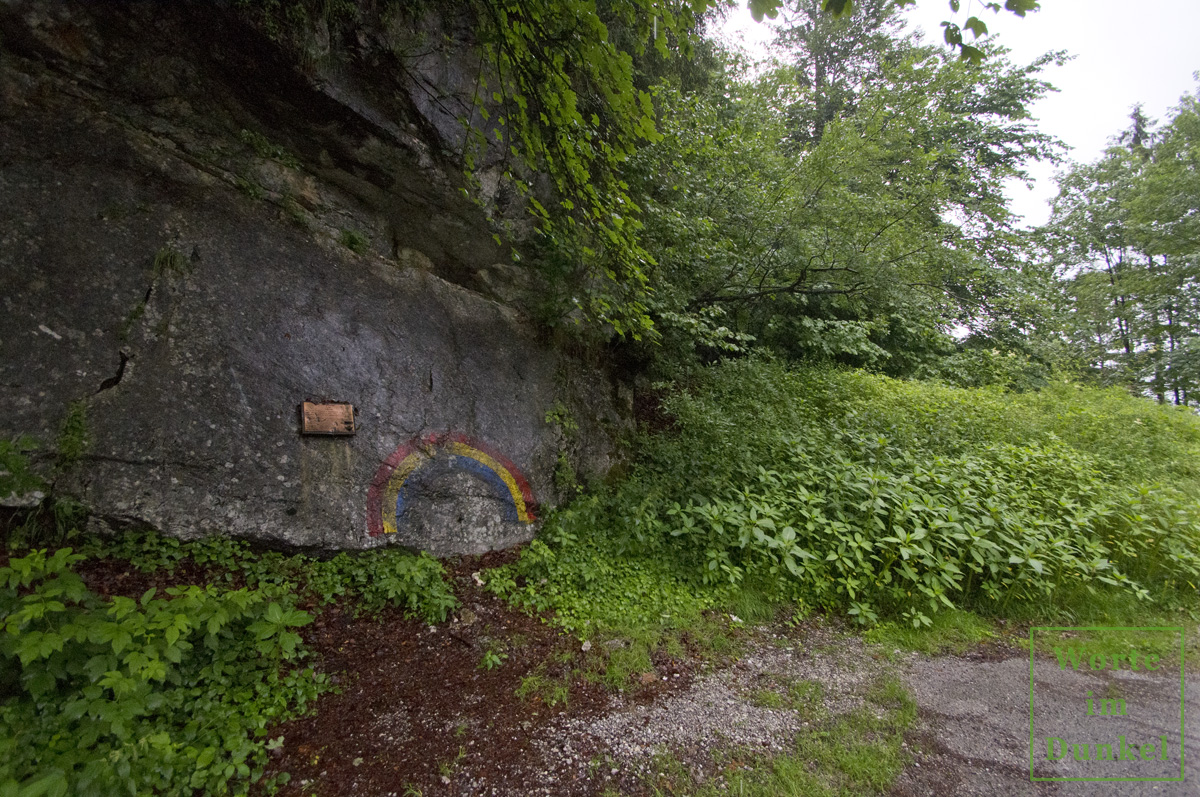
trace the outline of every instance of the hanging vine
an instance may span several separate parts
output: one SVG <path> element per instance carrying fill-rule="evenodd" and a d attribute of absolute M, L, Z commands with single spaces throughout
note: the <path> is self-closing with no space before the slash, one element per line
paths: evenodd
<path fill-rule="evenodd" d="M 637 338 L 653 331 L 644 301 L 647 288 L 646 269 L 654 260 L 638 241 L 639 210 L 619 176 L 620 165 L 642 144 L 659 139 L 650 93 L 635 86 L 634 55 L 643 55 L 650 44 L 665 58 L 669 47 L 690 51 L 697 18 L 711 5 L 705 0 L 673 11 L 649 0 L 619 0 L 600 7 L 591 0 L 474 0 L 480 46 L 491 71 L 492 81 L 483 80 L 481 99 L 492 104 L 499 114 L 489 132 L 475 131 L 480 151 L 488 134 L 521 166 L 505 174 L 526 198 L 561 283 L 572 291 L 565 310 L 580 310 L 585 318 L 610 325 L 616 333 Z M 555 198 L 547 205 L 515 171 L 545 174 L 552 180 Z M 632 53 L 617 46 L 608 25 L 621 26 L 624 40 L 634 42 Z M 469 155 L 465 165 L 470 172 L 476 164 Z"/>

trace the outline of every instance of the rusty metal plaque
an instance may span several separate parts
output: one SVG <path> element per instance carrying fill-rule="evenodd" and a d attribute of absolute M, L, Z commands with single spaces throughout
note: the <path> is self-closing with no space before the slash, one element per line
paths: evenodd
<path fill-rule="evenodd" d="M 353 404 L 343 402 L 328 402 L 324 403 L 304 402 L 300 406 L 301 434 L 312 435 L 323 435 L 346 436 L 356 434 Z"/>

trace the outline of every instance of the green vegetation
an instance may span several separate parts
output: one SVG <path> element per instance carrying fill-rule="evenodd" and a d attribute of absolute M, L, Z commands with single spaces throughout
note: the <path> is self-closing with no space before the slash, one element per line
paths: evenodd
<path fill-rule="evenodd" d="M 0 440 L 0 499 L 11 505 L 24 507 L 25 511 L 10 521 L 7 535 L 11 546 L 20 547 L 32 539 L 45 543 L 62 544 L 78 534 L 78 529 L 86 514 L 85 508 L 76 499 L 53 490 L 54 482 L 65 471 L 76 466 L 92 442 L 87 421 L 87 403 L 81 399 L 69 405 L 55 442 L 55 455 L 48 467 L 48 473 L 32 466 L 30 460 L 40 447 L 37 441 L 26 435 L 10 440 Z"/>
<path fill-rule="evenodd" d="M 122 321 L 118 333 L 118 337 L 123 344 L 128 342 L 136 325 L 143 317 L 146 310 L 147 304 L 145 300 L 140 300 L 134 306 L 126 315 Z"/>
<path fill-rule="evenodd" d="M 239 132 L 239 139 L 253 150 L 259 157 L 276 161 L 288 168 L 299 168 L 301 164 L 295 156 L 286 149 L 273 143 L 265 136 L 260 133 L 244 129 Z"/>
<path fill-rule="evenodd" d="M 551 708 L 569 701 L 569 682 L 563 679 L 553 678 L 545 673 L 545 663 L 523 678 L 516 692 L 517 696 L 526 699 L 536 699 Z"/>
<path fill-rule="evenodd" d="M 1077 165 L 1062 177 L 1052 219 L 1039 233 L 1045 248 L 1040 258 L 1057 278 L 1046 289 L 1053 297 L 1066 293 L 1057 323 L 1082 359 L 1081 376 L 1101 385 L 1121 385 L 1179 405 L 1200 404 L 1200 361 L 1196 341 L 1200 328 L 1200 297 L 1197 293 L 1197 244 L 1200 230 L 1194 210 L 1200 193 L 1200 95 L 1183 97 L 1166 125 L 1156 132 L 1139 105 L 1130 116 L 1130 126 L 1095 163 Z"/>
<path fill-rule="evenodd" d="M 1080 374 L 1186 405 L 1196 376 L 1194 290 L 1197 114 L 1195 98 L 1186 96 L 1161 131 L 1141 114 L 1101 162 L 1069 171 L 1053 223 L 1034 237 L 1018 229 L 1003 188 L 1033 161 L 1057 160 L 1064 149 L 1031 122 L 1031 107 L 1053 89 L 1044 74 L 1066 56 L 1050 52 L 1028 64 L 1011 63 L 980 15 L 946 23 L 941 43 L 920 42 L 906 33 L 898 11 L 911 0 L 805 0 L 791 4 L 774 60 L 754 65 L 703 36 L 718 4 L 710 0 L 667 9 L 649 0 L 500 2 L 465 1 L 459 8 L 473 31 L 455 44 L 479 52 L 455 157 L 467 176 L 467 195 L 482 194 L 481 165 L 501 172 L 501 191 L 535 220 L 535 236 L 509 235 L 526 226 L 495 213 L 497 241 L 513 244 L 513 260 L 538 273 L 539 289 L 526 308 L 535 318 L 597 346 L 618 340 L 654 373 L 673 379 L 680 368 L 765 348 L 795 363 L 831 362 L 970 386 L 997 384 L 1020 390 L 1043 388 L 1054 374 Z M 409 54 L 430 44 L 421 7 L 336 0 L 238 0 L 243 16 L 301 59 L 351 57 L 365 39 L 382 43 L 378 69 L 407 72 Z M 279 160 L 285 153 L 260 134 L 244 129 L 240 138 L 258 155 Z M 982 5 L 1023 16 L 1037 5 L 1031 0 Z M 777 0 L 754 0 L 754 13 L 773 16 L 783 5 Z M 541 174 L 547 191 L 532 190 Z"/>
<path fill-rule="evenodd" d="M 260 775 L 267 753 L 266 726 L 298 713 L 326 687 L 324 677 L 300 666 L 300 637 L 294 630 L 312 620 L 282 593 L 197 587 L 170 588 L 162 599 L 151 588 L 139 600 L 123 597 L 99 599 L 70 568 L 84 558 L 65 547 L 51 556 L 39 549 L 0 568 L 0 614 L 4 624 L 0 647 L 0 788 L 11 794 L 101 795 L 194 789 L 245 794 L 248 780 Z"/>
<path fill-rule="evenodd" d="M 668 87 L 661 90 L 663 140 L 640 151 L 625 169 L 636 200 L 646 211 L 644 238 L 656 258 L 651 309 L 663 348 L 654 360 L 664 376 L 675 377 L 680 366 L 765 348 L 798 363 L 832 362 L 870 368 L 898 376 L 944 376 L 960 346 L 946 331 L 950 323 L 966 324 L 989 349 L 1013 350 L 1014 326 L 1028 323 L 1021 272 L 1011 266 L 1019 244 L 1003 194 L 1004 180 L 1022 175 L 1024 161 L 1053 158 L 1057 143 L 1022 122 L 1030 105 L 1049 89 L 1038 74 L 1058 59 L 1051 54 L 1026 67 L 1010 64 L 999 48 L 981 70 L 943 58 L 939 50 L 892 38 L 897 23 L 884 17 L 871 31 L 826 31 L 823 48 L 839 33 L 859 36 L 861 83 L 844 73 L 840 83 L 824 86 L 825 100 L 806 87 L 793 64 L 778 63 L 764 75 L 732 57 L 710 90 L 686 94 Z M 817 52 L 826 66 L 834 56 Z M 795 57 L 807 54 L 801 40 Z"/>
<path fill-rule="evenodd" d="M 191 271 L 191 265 L 187 257 L 170 245 L 166 245 L 156 252 L 153 263 L 153 280 L 162 277 L 176 277 L 183 276 Z"/>
<path fill-rule="evenodd" d="M 799 713 L 810 721 L 816 721 L 822 719 L 826 713 L 823 702 L 824 688 L 820 682 L 809 680 L 798 680 L 789 684 L 787 690 L 788 701 L 791 708 Z"/>
<path fill-rule="evenodd" d="M 369 247 L 369 241 L 366 236 L 357 230 L 349 229 L 343 229 L 339 236 L 339 242 L 344 246 L 353 252 L 360 255 L 366 253 Z"/>
<path fill-rule="evenodd" d="M 1088 669 L 1087 659 L 1096 654 L 1124 657 L 1124 663 L 1119 666 L 1130 669 L 1128 655 L 1135 650 L 1140 657 L 1157 654 L 1166 670 L 1176 670 L 1180 661 L 1180 638 L 1177 632 L 1130 630 L 1130 628 L 1175 627 L 1184 629 L 1184 665 L 1195 665 L 1199 652 L 1194 635 L 1188 639 L 1188 626 L 1182 626 L 1177 618 L 1151 617 L 1139 616 L 1133 626 L 1108 620 L 1089 623 L 1085 625 L 1101 627 L 1107 630 L 1031 631 L 1029 639 L 1037 652 L 1057 658 L 1056 647 L 1060 654 L 1073 646 L 1077 651 L 1087 650 L 1082 668 Z"/>
<path fill-rule="evenodd" d="M 72 402 L 61 425 L 57 441 L 58 463 L 59 468 L 67 468 L 77 463 L 86 452 L 90 444 L 90 436 L 87 423 L 87 405 L 85 401 Z"/>
<path fill-rule="evenodd" d="M 839 718 L 822 720 L 815 728 L 798 734 L 794 752 L 773 756 L 728 752 L 727 774 L 698 785 L 688 770 L 669 756 L 662 756 L 655 762 L 658 775 L 648 783 L 656 795 L 685 793 L 703 797 L 725 794 L 771 797 L 778 795 L 800 795 L 804 797 L 827 797 L 884 793 L 911 758 L 903 747 L 904 733 L 917 718 L 916 705 L 899 681 L 892 677 L 884 677 L 872 685 L 866 696 L 867 704 Z"/>
<path fill-rule="evenodd" d="M 1041 76 L 1062 54 L 1014 65 L 996 42 L 966 42 L 987 32 L 978 16 L 944 31 L 950 51 L 906 37 L 895 11 L 908 0 L 804 0 L 780 34 L 779 60 L 755 66 L 702 37 L 713 0 L 670 9 L 649 0 L 465 0 L 478 65 L 458 153 L 468 196 L 482 187 L 475 170 L 485 162 L 535 221 L 536 233 L 514 245 L 513 260 L 539 272 L 529 310 L 558 336 L 656 381 L 657 422 L 639 433 L 625 478 L 587 492 L 570 463 L 579 425 L 560 401 L 543 416 L 560 438 L 554 487 L 573 502 L 553 512 L 516 561 L 483 574 L 489 590 L 579 638 L 583 654 L 533 668 L 516 687 L 519 697 L 559 706 L 579 675 L 621 690 L 657 676 L 656 660 L 735 654 L 748 626 L 822 611 L 851 619 L 872 643 L 933 653 L 979 644 L 1010 623 L 1176 625 L 1200 615 L 1200 422 L 1186 407 L 1200 403 L 1197 99 L 1186 97 L 1160 132 L 1142 114 L 1099 162 L 1068 170 L 1051 225 L 1031 235 L 1017 229 L 1003 188 L 1033 161 L 1057 159 L 1062 147 L 1030 123 L 1030 108 L 1053 88 Z M 330 685 L 305 664 L 300 628 L 323 606 L 345 599 L 363 613 L 393 608 L 434 623 L 458 605 L 435 559 L 390 551 L 326 558 L 261 551 L 225 537 L 186 542 L 139 531 L 52 552 L 25 544 L 74 541 L 81 514 L 29 466 L 33 440 L 0 441 L 0 496 L 39 501 L 0 574 L 0 795 L 244 792 L 265 766 L 268 726 L 301 713 Z M 772 683 L 751 695 L 761 708 L 796 711 L 814 726 L 788 755 L 740 759 L 723 784 L 738 794 L 860 794 L 884 791 L 907 761 L 900 741 L 916 710 L 896 680 L 881 680 L 862 710 L 830 718 L 820 682 Z M 239 13 L 309 63 L 316 28 L 326 54 L 367 41 L 386 42 L 372 68 L 408 69 L 398 37 L 413 10 L 349 0 L 237 0 Z M 144 573 L 185 573 L 204 584 L 102 598 L 77 573 L 86 559 L 121 559 Z M 80 464 L 89 442 L 85 403 L 72 404 L 57 438 L 55 472 Z M 296 157 L 260 133 L 243 129 L 238 138 L 254 155 L 295 169 Z M 655 790 L 715 792 L 664 758 Z M 169 245 L 154 255 L 153 280 L 186 275 L 191 261 Z M 501 669 L 510 655 L 498 640 L 477 659 L 480 670 Z M 366 234 L 345 228 L 337 241 L 359 255 L 371 248 Z M 149 291 L 119 330 L 124 340 L 145 312 Z M 234 183 L 254 200 L 267 189 L 246 175 Z M 283 196 L 284 215 L 307 225 L 296 198 Z M 753 0 L 754 13 L 774 15 L 779 0 Z M 496 241 L 525 225 L 497 220 Z M 1114 637 L 1097 643 L 1119 653 L 1134 643 Z M 463 748 L 440 771 L 452 776 L 466 756 Z M 1004 8 L 1023 15 L 1032 0 L 1008 0 Z"/>
<path fill-rule="evenodd" d="M 545 414 L 544 422 L 554 428 L 559 444 L 554 475 L 554 485 L 558 494 L 564 501 L 575 497 L 582 489 L 570 457 L 570 450 L 575 444 L 578 438 L 579 426 L 569 410 L 561 400 L 556 400 L 554 404 Z"/>
<path fill-rule="evenodd" d="M 124 317 L 118 330 L 118 337 L 123 342 L 128 342 L 137 323 L 144 317 L 154 287 L 161 278 L 176 278 L 188 275 L 192 269 L 192 264 L 186 256 L 169 244 L 160 248 L 155 254 L 151 269 L 150 284 L 147 291 Z"/>
<path fill-rule="evenodd" d="M 752 595 L 843 612 L 869 627 L 882 620 L 921 628 L 949 608 L 989 614 L 1081 615 L 1095 595 L 1124 594 L 1146 606 L 1176 607 L 1193 602 L 1200 573 L 1199 422 L 1189 414 L 1120 394 L 1058 384 L 1032 395 L 899 381 L 847 369 L 789 369 L 770 360 L 750 359 L 701 370 L 664 402 L 677 428 L 643 440 L 641 461 L 627 482 L 578 502 L 550 519 L 540 539 L 527 548 L 519 561 L 491 575 L 491 587 L 524 607 L 555 612 L 555 621 L 573 631 L 626 627 L 685 628 L 703 613 Z"/>
<path fill-rule="evenodd" d="M 712 86 L 714 96 L 732 96 L 710 76 L 715 46 L 704 38 L 705 25 L 721 4 L 708 0 L 667 8 L 649 0 L 617 0 L 599 5 L 581 0 L 539 0 L 516 2 L 469 0 L 461 7 L 475 27 L 469 45 L 480 53 L 470 106 L 459 118 L 465 133 L 457 155 L 473 189 L 478 189 L 477 166 L 499 162 L 506 188 L 522 198 L 540 230 L 534 252 L 514 250 L 514 259 L 539 269 L 554 284 L 552 295 L 543 297 L 557 323 L 580 313 L 590 321 L 633 339 L 653 338 L 662 313 L 650 304 L 659 282 L 655 267 L 661 251 L 642 234 L 650 212 L 626 167 L 642 147 L 662 139 L 656 89 Z M 269 36 L 307 60 L 316 52 L 352 51 L 367 31 L 392 45 L 393 68 L 405 69 L 406 42 L 393 34 L 413 21 L 414 10 L 398 4 L 370 4 L 339 0 L 238 0 L 237 7 Z M 878 7 L 891 17 L 912 0 L 855 3 L 833 0 L 798 4 L 820 16 L 849 18 L 855 6 Z M 965 42 L 959 24 L 950 21 L 945 30 L 945 43 L 974 65 L 995 54 Z M 1027 147 L 999 142 L 965 162 L 994 170 L 994 158 L 1006 162 L 1027 153 Z M 986 111 L 1024 118 L 1023 104 L 1008 86 L 1002 101 Z M 534 173 L 543 175 L 555 191 L 550 199 L 532 190 Z M 1005 8 L 1021 15 L 1036 5 L 1030 0 L 1008 0 Z M 977 37 L 988 30 L 981 19 L 971 16 L 964 25 Z M 775 14 L 781 3 L 755 0 L 756 13 Z M 746 153 L 735 149 L 727 157 L 744 161 Z M 907 162 L 895 157 L 889 166 Z"/>
<path fill-rule="evenodd" d="M 371 613 L 394 605 L 429 622 L 442 622 L 459 603 L 443 579 L 442 564 L 427 554 L 414 555 L 398 550 L 386 549 L 363 554 L 342 553 L 324 560 L 301 554 L 288 555 L 275 551 L 254 551 L 247 542 L 216 536 L 185 542 L 149 531 L 130 531 L 112 540 L 92 539 L 84 546 L 83 553 L 96 558 L 115 558 L 129 562 L 136 569 L 148 573 L 163 571 L 172 576 L 178 567 L 188 564 L 208 569 L 215 582 L 227 584 L 240 580 L 253 589 L 274 589 L 294 596 L 299 600 L 323 606 L 348 596 L 359 611 Z"/>
<path fill-rule="evenodd" d="M 597 646 L 595 667 L 613 687 L 622 687 L 650 668 L 652 652 L 680 639 L 701 639 L 715 655 L 729 648 L 737 623 L 759 623 L 786 609 L 802 615 L 815 608 L 843 613 L 869 629 L 869 641 L 924 652 L 960 651 L 998 634 L 989 616 L 1027 622 L 1090 622 L 1091 618 L 1177 624 L 1183 612 L 1195 613 L 1200 570 L 1200 423 L 1193 415 L 1119 392 L 1057 382 L 1038 392 L 1017 393 L 897 380 L 839 368 L 791 369 L 770 360 L 749 359 L 698 370 L 664 402 L 675 428 L 641 440 L 641 458 L 627 481 L 582 498 L 554 515 L 516 563 L 489 572 L 488 587 L 528 610 L 552 613 L 553 621 L 583 639 L 620 642 L 619 647 Z"/>
<path fill-rule="evenodd" d="M 309 218 L 303 207 L 297 199 L 289 194 L 285 194 L 281 199 L 280 203 L 284 216 L 299 228 L 308 230 L 310 226 Z"/>
<path fill-rule="evenodd" d="M 39 448 L 36 440 L 28 436 L 21 436 L 11 440 L 0 439 L 0 497 L 18 499 L 45 488 L 44 480 L 31 465 L 29 457 Z"/>
<path fill-rule="evenodd" d="M 997 634 L 993 624 L 971 612 L 949 609 L 935 613 L 928 623 L 922 623 L 915 627 L 911 624 L 884 622 L 862 634 L 865 641 L 881 645 L 886 649 L 914 650 L 929 654 L 953 653 L 960 654 L 980 643 L 995 638 Z"/>
<path fill-rule="evenodd" d="M 312 621 L 309 613 L 298 608 L 350 598 L 359 612 L 397 607 L 428 622 L 443 621 L 457 602 L 444 580 L 441 565 L 433 558 L 389 551 L 321 560 L 272 552 L 255 553 L 243 542 L 216 537 L 187 543 L 148 532 L 135 532 L 110 540 L 90 539 L 83 551 L 34 549 L 0 567 L 0 794 L 99 795 L 191 791 L 244 794 L 261 775 L 269 750 L 280 742 L 266 737 L 268 727 L 305 712 L 317 696 L 330 688 L 324 675 L 304 666 L 305 648 L 296 630 Z M 121 559 L 142 572 L 170 576 L 180 567 L 199 568 L 210 584 L 147 590 L 139 599 L 119 596 L 103 598 L 90 591 L 74 569 L 87 559 Z M 20 492 L 40 485 L 24 458 L 28 440 L 1 445 L 0 491 Z M 24 535 L 13 535 L 9 542 L 15 554 Z"/>
<path fill-rule="evenodd" d="M 835 721 L 829 730 L 800 735 L 795 756 L 779 757 L 744 775 L 739 774 L 729 786 L 735 793 L 758 794 L 867 794 L 885 791 L 908 762 L 908 756 L 902 749 L 903 733 L 916 719 L 916 706 L 898 681 L 886 677 L 867 694 L 871 706 L 858 709 Z M 872 706 L 882 710 L 882 717 L 872 710 Z"/>
<path fill-rule="evenodd" d="M 256 201 L 261 200 L 266 196 L 266 189 L 259 182 L 252 178 L 239 175 L 235 175 L 234 180 L 236 187 L 249 198 Z"/>
<path fill-rule="evenodd" d="M 762 688 L 753 691 L 750 696 L 750 702 L 754 705 L 764 708 L 773 709 L 782 709 L 786 706 L 787 702 L 784 696 L 775 691 L 766 688 Z"/>

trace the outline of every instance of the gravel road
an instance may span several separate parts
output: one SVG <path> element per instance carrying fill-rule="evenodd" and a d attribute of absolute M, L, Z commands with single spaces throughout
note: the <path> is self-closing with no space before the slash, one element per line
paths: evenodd
<path fill-rule="evenodd" d="M 761 627 L 735 665 L 698 676 L 687 690 L 646 704 L 627 703 L 617 696 L 602 716 L 556 723 L 540 744 L 546 761 L 557 762 L 546 768 L 547 794 L 554 794 L 556 779 L 583 777 L 587 760 L 601 750 L 607 763 L 601 776 L 615 786 L 632 784 L 656 771 L 656 755 L 668 751 L 702 780 L 716 750 L 739 749 L 771 754 L 789 750 L 796 735 L 806 732 L 809 718 L 790 708 L 766 707 L 754 695 L 781 683 L 804 681 L 821 683 L 825 716 L 842 714 L 864 703 L 862 695 L 881 675 L 894 674 L 906 683 L 918 704 L 920 719 L 906 738 L 914 759 L 894 785 L 890 797 L 1052 795 L 1200 795 L 1200 778 L 1188 770 L 1182 782 L 1110 782 L 1030 781 L 1030 661 L 1026 651 L 990 645 L 959 655 L 929 656 L 884 649 L 864 643 L 857 634 L 817 623 L 800 631 L 780 633 Z M 1179 776 L 1181 724 L 1179 664 L 1156 671 L 1061 669 L 1053 657 L 1037 657 L 1034 670 L 1034 776 L 1047 778 L 1168 777 Z M 1183 752 L 1200 756 L 1200 678 L 1187 677 Z M 1075 762 L 1071 743 L 1107 744 L 1121 754 L 1120 739 L 1126 740 L 1125 760 Z M 1067 745 L 1062 761 L 1047 761 L 1045 739 L 1062 738 Z M 1123 699 L 1125 716 L 1102 716 L 1103 699 Z"/>
<path fill-rule="evenodd" d="M 922 752 L 896 783 L 893 796 L 952 795 L 979 797 L 1018 795 L 1195 795 L 1200 793 L 1200 759 L 1200 678 L 1186 677 L 1183 728 L 1184 778 L 1182 782 L 1126 781 L 1030 781 L 1030 661 L 1027 653 L 1012 651 L 998 654 L 913 658 L 903 676 L 921 708 L 922 727 L 916 733 Z M 1152 778 L 1180 776 L 1181 693 L 1178 665 L 1157 671 L 1061 669 L 1053 657 L 1037 657 L 1034 673 L 1034 775 L 1049 778 L 1139 777 Z M 1122 737 L 1131 748 L 1125 750 L 1126 761 L 1074 761 L 1074 749 L 1067 749 L 1063 761 L 1049 762 L 1045 745 L 1048 738 L 1093 745 L 1081 757 L 1103 757 L 1106 751 L 1095 751 L 1096 743 L 1119 749 Z M 1125 701 L 1126 716 L 1103 715 L 1102 699 L 1119 697 Z M 1147 761 L 1142 761 L 1140 744 L 1155 743 Z M 1093 714 L 1088 714 L 1090 694 Z"/>

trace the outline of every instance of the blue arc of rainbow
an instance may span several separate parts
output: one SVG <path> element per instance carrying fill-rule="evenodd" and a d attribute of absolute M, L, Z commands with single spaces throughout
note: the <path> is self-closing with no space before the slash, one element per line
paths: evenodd
<path fill-rule="evenodd" d="M 460 434 L 449 433 L 431 435 L 410 441 L 397 448 L 381 465 L 368 490 L 367 515 L 369 536 L 397 533 L 397 517 L 402 515 L 408 500 L 407 487 L 420 478 L 436 475 L 440 471 L 457 469 L 472 473 L 488 484 L 504 503 L 506 520 L 527 523 L 535 521 L 535 505 L 528 482 L 512 462 L 490 448 Z"/>

